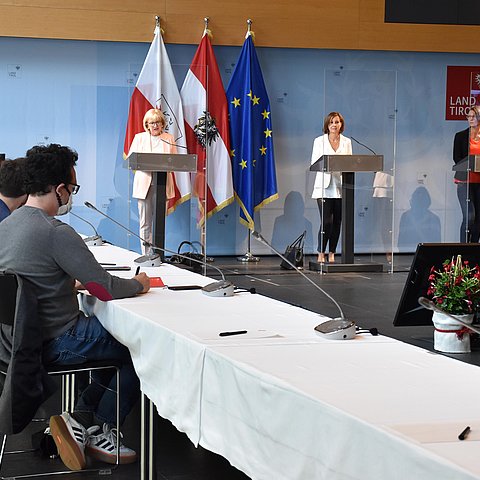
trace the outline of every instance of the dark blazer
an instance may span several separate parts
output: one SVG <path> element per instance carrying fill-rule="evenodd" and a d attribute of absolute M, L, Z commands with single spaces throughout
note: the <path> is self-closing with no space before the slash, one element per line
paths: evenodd
<path fill-rule="evenodd" d="M 13 434 L 21 432 L 30 422 L 39 407 L 55 390 L 56 383 L 52 377 L 48 376 L 42 364 L 42 332 L 40 323 L 37 317 L 37 299 L 32 285 L 27 281 L 17 276 L 16 312 L 13 327 L 5 324 L 0 324 L 0 370 L 6 374 L 0 373 L 0 433 L 5 434 Z"/>
<path fill-rule="evenodd" d="M 453 158 L 455 165 L 469 155 L 469 128 L 456 133 L 454 138 L 453 151 Z M 456 171 L 454 177 L 456 179 L 462 181 L 467 181 L 467 173 L 460 171 Z"/>

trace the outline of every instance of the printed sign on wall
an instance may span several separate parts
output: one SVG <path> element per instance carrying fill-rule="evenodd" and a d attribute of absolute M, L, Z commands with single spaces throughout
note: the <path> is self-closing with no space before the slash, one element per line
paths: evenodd
<path fill-rule="evenodd" d="M 480 105 L 480 66 L 447 66 L 446 99 L 446 120 L 464 120 L 466 115 L 466 108 L 475 105 Z"/>

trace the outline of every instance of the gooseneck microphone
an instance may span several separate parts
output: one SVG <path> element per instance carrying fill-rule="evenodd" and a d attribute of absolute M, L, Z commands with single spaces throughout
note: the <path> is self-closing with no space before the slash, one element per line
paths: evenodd
<path fill-rule="evenodd" d="M 419 297 L 418 302 L 421 306 L 429 310 L 439 313 L 441 313 L 456 321 L 457 322 L 476 333 L 480 333 L 480 329 L 469 324 L 465 322 L 461 319 L 451 314 L 436 306 L 434 302 L 424 297 Z"/>
<path fill-rule="evenodd" d="M 351 135 L 350 138 L 356 142 L 358 144 L 364 147 L 375 155 L 377 155 L 375 151 L 366 145 L 362 143 L 353 137 Z"/>
<path fill-rule="evenodd" d="M 88 221 L 80 216 L 70 211 L 69 213 L 75 217 L 81 220 L 91 226 L 95 233 L 95 235 L 93 236 L 85 237 L 84 240 L 87 246 L 100 246 L 104 244 L 104 242 L 102 238 L 98 233 L 96 229 L 93 224 Z"/>
<path fill-rule="evenodd" d="M 282 254 L 278 251 L 257 231 L 252 231 L 251 234 L 254 238 L 268 247 L 283 260 L 289 264 L 292 268 L 330 300 L 334 303 L 340 314 L 340 317 L 320 324 L 315 327 L 315 331 L 323 336 L 323 337 L 333 339 L 351 339 L 355 337 L 356 331 L 356 324 L 352 321 L 346 320 L 344 313 L 342 309 L 336 300 L 318 285 L 309 278 L 297 267 Z"/>
<path fill-rule="evenodd" d="M 169 142 L 161 138 L 160 139 L 161 141 L 167 144 L 178 148 L 182 148 L 186 150 L 188 150 L 188 147 L 182 145 L 178 145 L 174 143 Z"/>
<path fill-rule="evenodd" d="M 207 268 L 210 267 L 217 271 L 222 278 L 222 280 L 210 283 L 200 289 L 205 295 L 219 297 L 229 297 L 234 295 L 235 287 L 232 282 L 226 280 L 222 271 L 217 267 L 213 265 L 209 265 L 208 263 L 186 256 L 165 248 L 161 248 L 151 244 L 134 232 L 97 208 L 89 202 L 84 202 L 87 207 L 92 209 L 99 213 L 142 241 L 144 245 L 161 252 L 172 254 L 189 261 L 197 263 Z M 138 260 L 143 258 L 146 256 L 141 256 Z M 158 257 L 161 255 L 154 254 Z"/>
<path fill-rule="evenodd" d="M 160 255 L 155 253 L 156 254 L 151 254 L 143 255 L 134 260 L 136 264 L 142 267 L 155 267 L 160 266 L 162 262 Z M 94 210 L 99 213 L 125 230 L 139 239 L 145 246 L 150 246 L 150 243 L 145 240 L 135 233 L 123 225 L 94 206 L 94 205 L 87 201 L 83 203 L 89 208 Z"/>

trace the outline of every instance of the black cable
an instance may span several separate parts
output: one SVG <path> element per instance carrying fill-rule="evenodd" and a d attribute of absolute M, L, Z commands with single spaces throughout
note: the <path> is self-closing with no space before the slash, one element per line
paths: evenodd
<path fill-rule="evenodd" d="M 357 329 L 356 332 L 358 334 L 366 333 L 370 333 L 373 336 L 378 336 L 379 334 L 378 329 L 374 327 L 373 328 L 367 329 Z"/>
<path fill-rule="evenodd" d="M 247 293 L 256 294 L 256 289 L 253 287 L 249 289 L 241 288 L 239 288 L 235 287 L 235 293 Z"/>

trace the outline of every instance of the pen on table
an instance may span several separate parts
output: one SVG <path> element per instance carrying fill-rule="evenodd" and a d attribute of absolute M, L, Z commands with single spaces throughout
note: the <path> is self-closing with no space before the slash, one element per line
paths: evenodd
<path fill-rule="evenodd" d="M 100 262 L 100 265 L 109 266 L 114 266 L 117 264 L 113 263 Z"/>
<path fill-rule="evenodd" d="M 136 277 L 140 272 L 140 266 L 138 266 L 136 270 L 135 275 Z"/>
<path fill-rule="evenodd" d="M 218 333 L 220 334 L 218 335 L 222 337 L 227 336 L 231 336 L 236 335 L 245 334 L 248 332 L 245 330 L 241 330 L 237 331 L 230 331 Z"/>
<path fill-rule="evenodd" d="M 465 440 L 468 435 L 469 434 L 471 429 L 470 426 L 468 426 L 458 435 L 458 439 L 461 440 Z"/>

